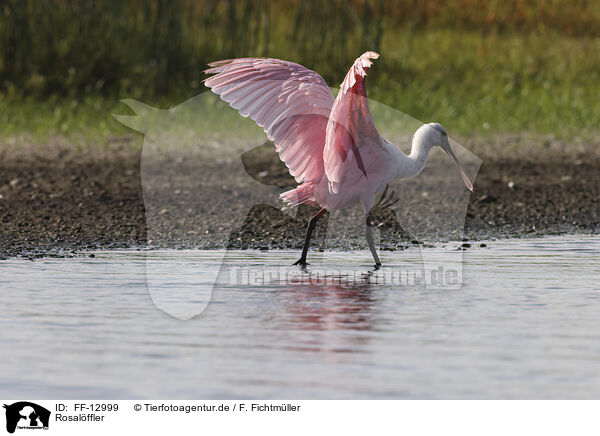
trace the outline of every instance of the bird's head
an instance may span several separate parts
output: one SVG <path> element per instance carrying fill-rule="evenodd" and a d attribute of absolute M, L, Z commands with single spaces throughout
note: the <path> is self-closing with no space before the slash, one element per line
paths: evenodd
<path fill-rule="evenodd" d="M 467 174 L 464 168 L 457 158 L 450 145 L 449 139 L 446 130 L 438 123 L 429 123 L 422 126 L 428 138 L 427 142 L 433 146 L 440 146 L 450 157 L 456 165 L 463 181 L 466 187 L 471 191 L 473 191 L 473 183 Z"/>

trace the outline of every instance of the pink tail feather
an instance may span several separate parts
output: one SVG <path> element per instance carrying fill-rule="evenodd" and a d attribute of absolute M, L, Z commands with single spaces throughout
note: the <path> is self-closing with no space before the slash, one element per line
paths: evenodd
<path fill-rule="evenodd" d="M 294 189 L 280 194 L 280 199 L 287 203 L 289 207 L 294 207 L 304 203 L 315 203 L 314 192 L 316 184 L 312 182 L 305 182 Z"/>

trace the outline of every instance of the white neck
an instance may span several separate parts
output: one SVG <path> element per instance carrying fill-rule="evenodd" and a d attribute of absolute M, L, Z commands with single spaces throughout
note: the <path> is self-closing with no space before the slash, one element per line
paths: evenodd
<path fill-rule="evenodd" d="M 413 137 L 411 152 L 409 156 L 408 156 L 414 166 L 414 172 L 413 176 L 420 174 L 424 168 L 429 154 L 433 146 L 428 129 L 419 128 Z"/>
<path fill-rule="evenodd" d="M 414 133 L 412 144 L 411 153 L 407 155 L 401 152 L 397 147 L 393 146 L 396 151 L 395 155 L 396 161 L 394 164 L 395 169 L 394 178 L 407 178 L 416 176 L 421 173 L 424 168 L 430 151 L 433 145 L 433 142 L 427 129 L 421 128 Z"/>

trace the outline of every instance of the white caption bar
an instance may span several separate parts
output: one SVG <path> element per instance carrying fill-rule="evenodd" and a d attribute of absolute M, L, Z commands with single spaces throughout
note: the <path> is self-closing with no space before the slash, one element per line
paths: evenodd
<path fill-rule="evenodd" d="M 600 401 L 309 401 L 281 400 L 199 401 L 142 400 L 136 401 L 58 400 L 4 400 L 3 427 L 17 435 L 37 434 L 29 430 L 47 428 L 43 435 L 94 435 L 121 434 L 125 431 L 133 431 L 137 434 L 231 434 L 256 435 L 335 434 L 354 435 L 377 434 L 438 435 L 442 434 L 473 435 L 528 435 L 536 434 L 555 435 L 573 434 L 580 435 L 600 435 L 600 422 L 597 418 Z"/>

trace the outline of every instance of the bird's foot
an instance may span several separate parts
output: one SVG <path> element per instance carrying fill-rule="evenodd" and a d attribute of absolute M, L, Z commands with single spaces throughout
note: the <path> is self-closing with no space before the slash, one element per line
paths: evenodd
<path fill-rule="evenodd" d="M 306 259 L 303 259 L 301 258 L 292 265 L 299 265 L 303 267 L 304 267 L 310 264 L 306 262 Z"/>
<path fill-rule="evenodd" d="M 386 185 L 386 187 L 378 201 L 375 206 L 376 209 L 383 209 L 388 208 L 394 205 L 399 202 L 399 198 L 393 189 L 391 191 L 388 196 L 388 191 L 389 185 Z"/>

